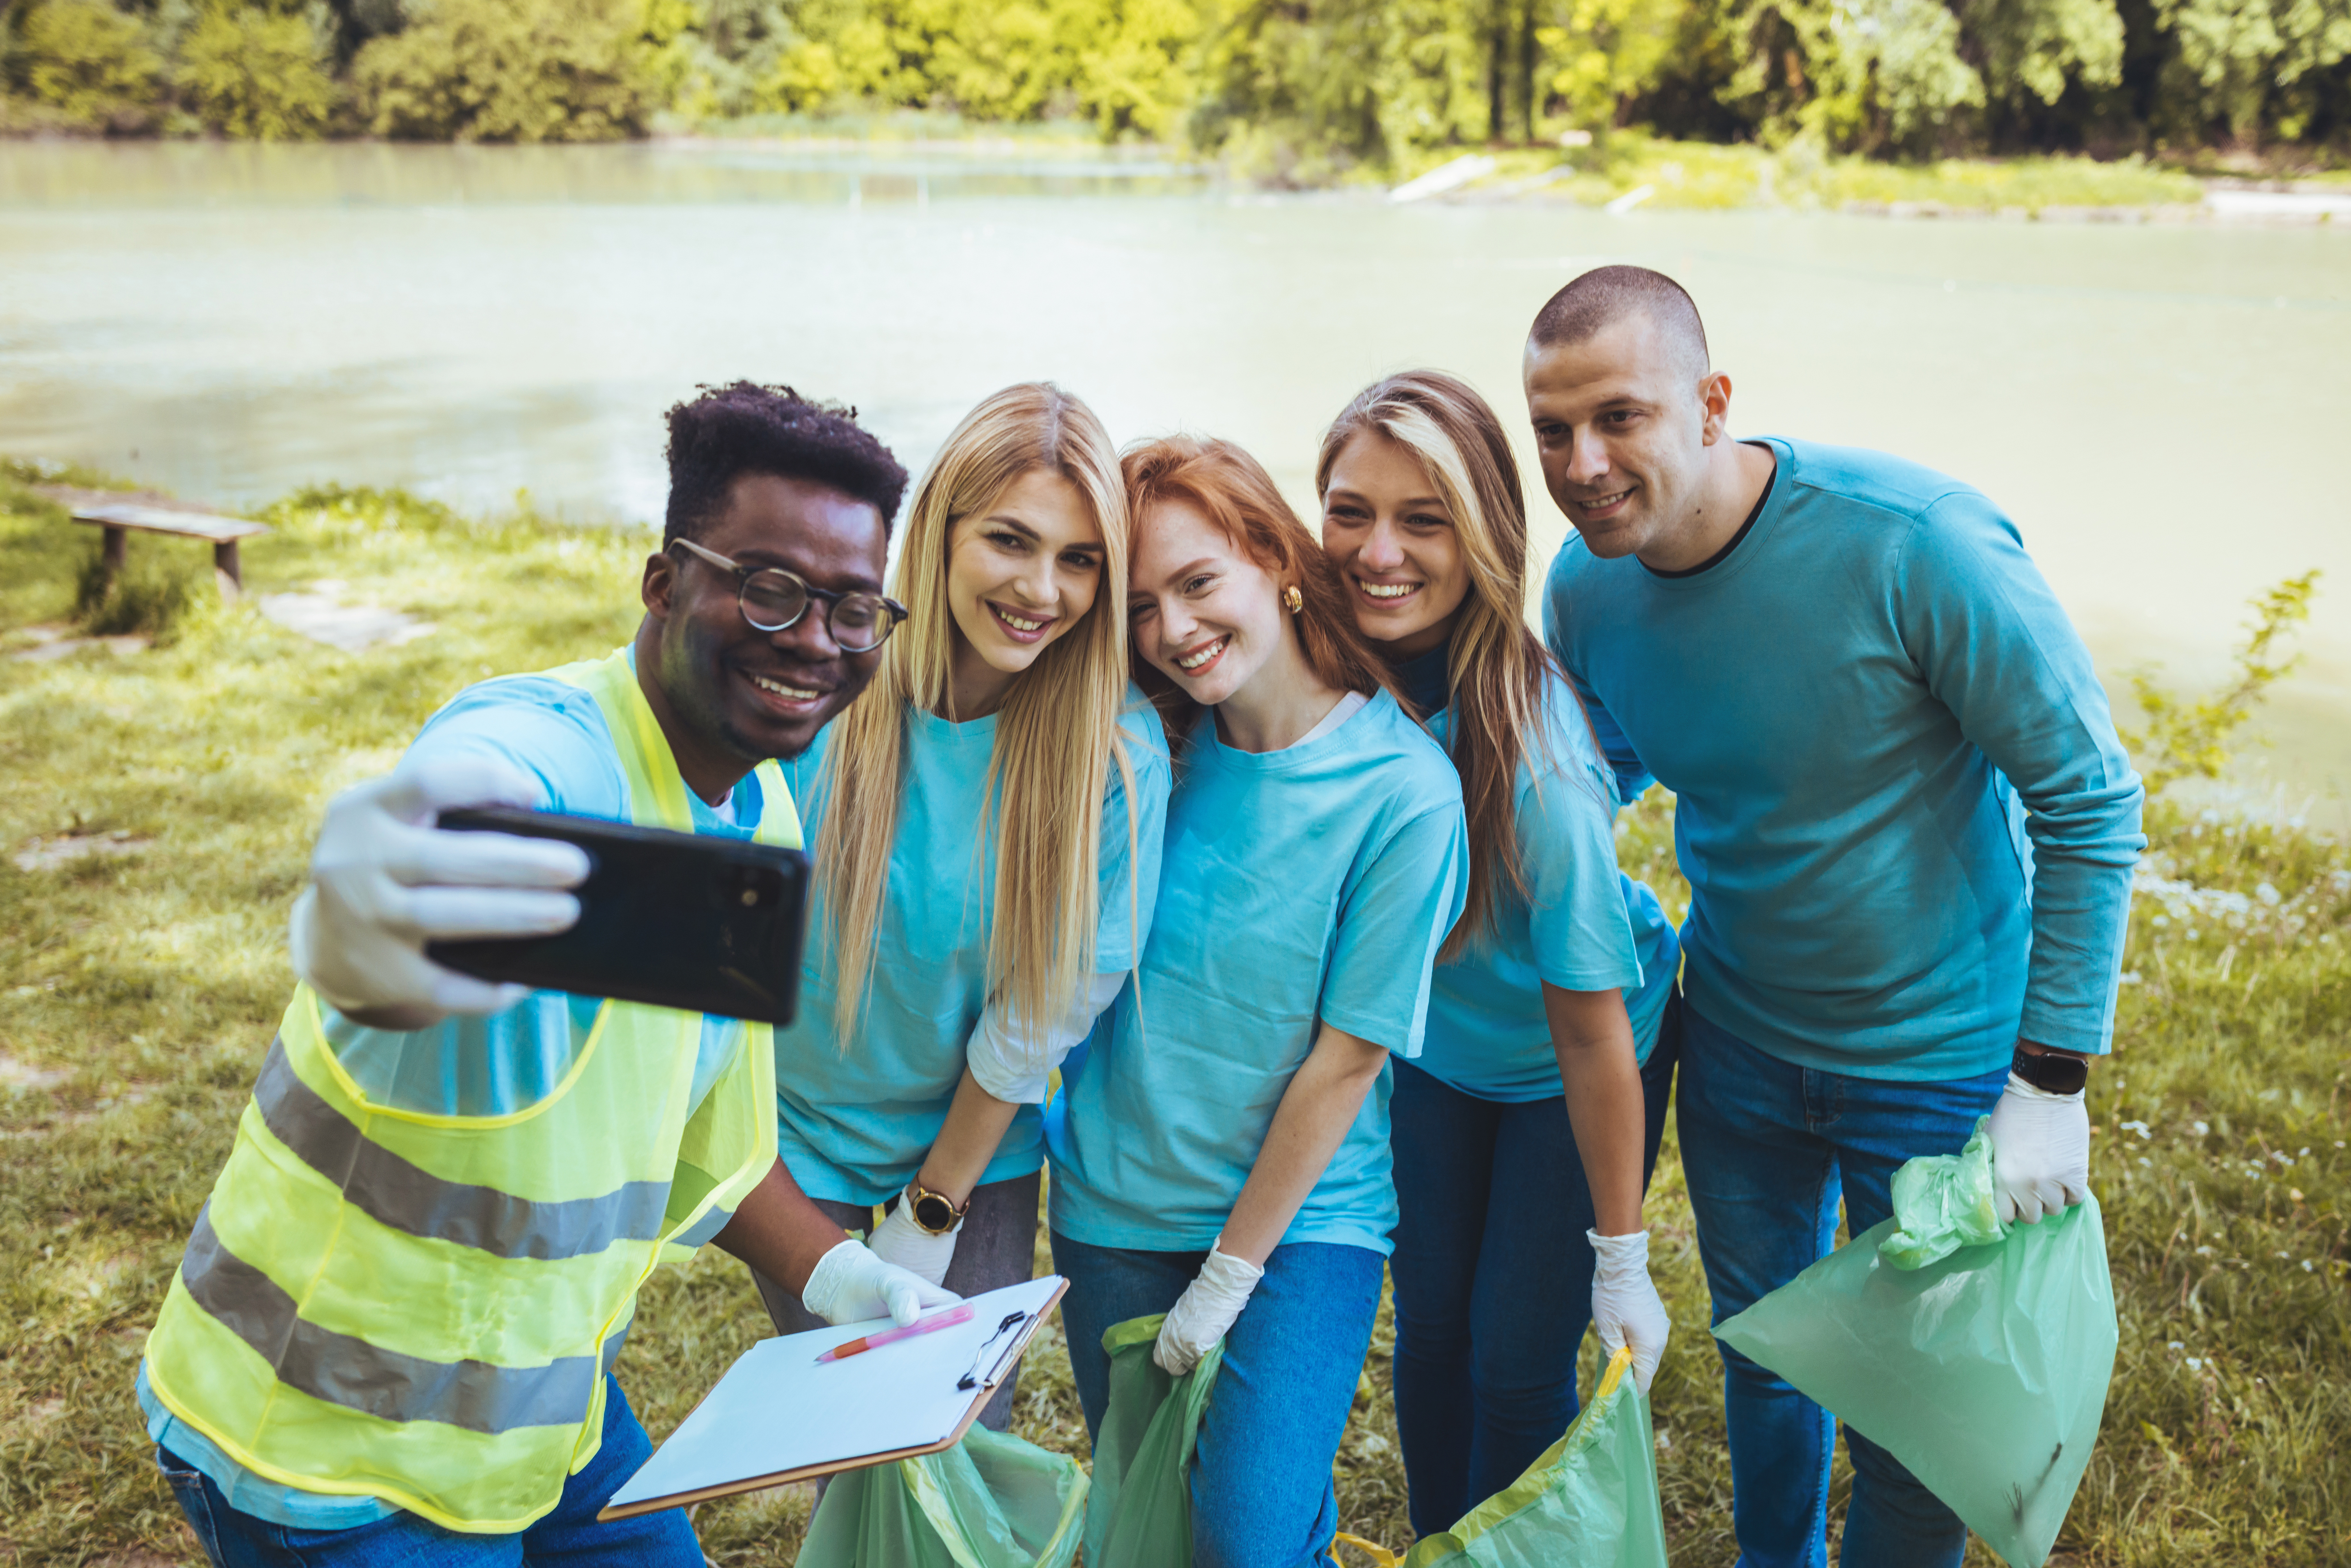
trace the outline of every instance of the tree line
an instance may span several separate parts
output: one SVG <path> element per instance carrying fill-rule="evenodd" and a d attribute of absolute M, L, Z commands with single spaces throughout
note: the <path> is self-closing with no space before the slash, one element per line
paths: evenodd
<path fill-rule="evenodd" d="M 1828 151 L 1909 159 L 1974 152 L 2341 150 L 2351 145 L 2351 0 L 0 0 L 0 129 L 286 140 L 333 136 L 527 141 L 627 138 L 655 125 L 873 110 L 945 109 L 976 122 L 1084 121 L 1107 140 L 1156 140 L 1301 181 L 1395 170 L 1443 148 L 1548 141 L 1568 132 L 1639 127 L 1670 138 L 1782 144 L 1806 139 Z"/>

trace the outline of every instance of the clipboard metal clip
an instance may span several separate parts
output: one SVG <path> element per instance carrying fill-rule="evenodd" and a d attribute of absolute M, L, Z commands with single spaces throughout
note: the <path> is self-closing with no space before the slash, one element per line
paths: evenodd
<path fill-rule="evenodd" d="M 1007 1314 L 976 1353 L 971 1368 L 957 1381 L 957 1391 L 967 1391 L 981 1387 L 993 1389 L 999 1384 L 1008 1364 L 1021 1346 L 1021 1337 L 1011 1333 L 1033 1316 L 1029 1312 L 1017 1310 Z M 980 1369 L 990 1350 L 1000 1339 L 1006 1342 L 983 1376 Z"/>

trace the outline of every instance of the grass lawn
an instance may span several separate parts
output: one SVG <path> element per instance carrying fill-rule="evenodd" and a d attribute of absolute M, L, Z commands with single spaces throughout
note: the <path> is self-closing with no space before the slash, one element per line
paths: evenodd
<path fill-rule="evenodd" d="M 631 631 L 643 533 L 554 527 L 529 517 L 482 524 L 396 497 L 312 491 L 267 512 L 278 531 L 245 550 L 248 588 L 270 593 L 329 579 L 438 627 L 418 642 L 354 656 L 304 640 L 245 608 L 214 604 L 202 546 L 144 537 L 131 541 L 135 584 L 157 603 L 193 585 L 174 630 L 146 652 L 95 645 L 50 662 L 0 656 L 0 1559 L 31 1567 L 200 1562 L 153 1466 L 130 1388 L 145 1333 L 218 1166 L 289 987 L 281 931 L 325 798 L 388 767 L 427 715 L 468 682 L 607 651 Z M 2115 1061 L 2093 1074 L 2094 1176 L 2107 1217 L 2123 1343 L 2103 1441 L 2060 1545 L 2069 1563 L 2351 1563 L 2351 1311 L 2346 1311 L 2345 1124 L 2351 998 L 2351 856 L 2330 840 L 2159 804 L 2133 927 Z M 1670 1136 L 1650 1203 L 1660 1279 L 1678 1329 L 1654 1394 L 1666 1511 L 1678 1563 L 1704 1568 L 1733 1560 L 1718 1377 L 1692 1229 Z M 621 1374 L 657 1437 L 768 1323 L 741 1268 L 712 1251 L 653 1286 Z M 32 649 L 36 627 L 65 624 L 96 539 L 10 478 L 0 478 L 0 655 Z M 1407 1542 L 1383 1322 L 1338 1470 L 1345 1528 L 1397 1548 Z M 696 1525 L 720 1564 L 788 1564 L 805 1522 L 806 1497 L 790 1491 L 704 1507 Z M 1055 1328 L 1030 1356 L 1018 1428 L 1037 1442 L 1082 1452 L 1083 1436 Z M 1687 891 L 1672 870 L 1669 803 L 1656 796 L 1626 818 L 1622 855 L 1678 909 Z"/>

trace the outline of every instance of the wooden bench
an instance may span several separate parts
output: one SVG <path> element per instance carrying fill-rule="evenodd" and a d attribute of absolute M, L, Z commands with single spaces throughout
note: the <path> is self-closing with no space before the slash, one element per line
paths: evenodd
<path fill-rule="evenodd" d="M 267 526 L 248 520 L 125 501 L 77 502 L 71 510 L 74 521 L 103 528 L 102 560 L 105 586 L 109 589 L 126 560 L 128 531 L 133 530 L 204 539 L 213 542 L 216 583 L 224 599 L 235 600 L 242 592 L 239 541 L 272 531 Z"/>

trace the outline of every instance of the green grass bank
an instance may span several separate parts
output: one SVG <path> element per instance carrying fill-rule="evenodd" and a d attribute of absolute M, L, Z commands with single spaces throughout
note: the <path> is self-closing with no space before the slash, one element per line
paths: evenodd
<path fill-rule="evenodd" d="M 214 599 L 202 546 L 136 538 L 131 587 L 177 612 L 117 606 L 110 625 L 176 616 L 152 647 L 95 643 L 56 659 L 16 658 L 72 621 L 95 538 L 26 488 L 21 468 L 0 481 L 0 1562 L 127 1567 L 201 1561 L 152 1464 L 130 1385 L 145 1332 L 220 1161 L 289 986 L 281 931 L 326 797 L 389 766 L 423 719 L 468 682 L 605 651 L 631 630 L 643 532 L 559 527 L 528 515 L 481 521 L 393 495 L 305 491 L 263 514 L 278 530 L 245 551 L 253 594 L 342 582 L 350 596 L 414 613 L 437 630 L 405 645 L 345 654 Z M 2071 1564 L 2351 1563 L 2351 1298 L 2346 1298 L 2346 1048 L 2351 1048 L 2351 852 L 2327 838 L 2158 802 L 2133 928 L 2115 1059 L 2093 1076 L 2094 1176 L 2105 1213 L 2124 1334 L 2104 1437 L 2060 1547 Z M 1670 1140 L 1651 1197 L 1660 1279 L 1677 1332 L 1653 1396 L 1675 1562 L 1707 1568 L 1733 1560 L 1718 1377 L 1692 1228 Z M 767 1324 L 740 1267 L 710 1252 L 656 1281 L 622 1366 L 632 1399 L 658 1436 Z M 1399 1548 L 1408 1540 L 1382 1325 L 1339 1468 L 1345 1528 Z M 795 1490 L 704 1507 L 695 1521 L 712 1558 L 726 1566 L 790 1563 L 809 1505 Z M 1083 1432 L 1052 1330 L 1029 1359 L 1018 1429 L 1040 1443 L 1082 1452 Z M 1621 855 L 1678 908 L 1687 892 L 1672 867 L 1669 802 L 1656 795 L 1625 819 Z"/>

